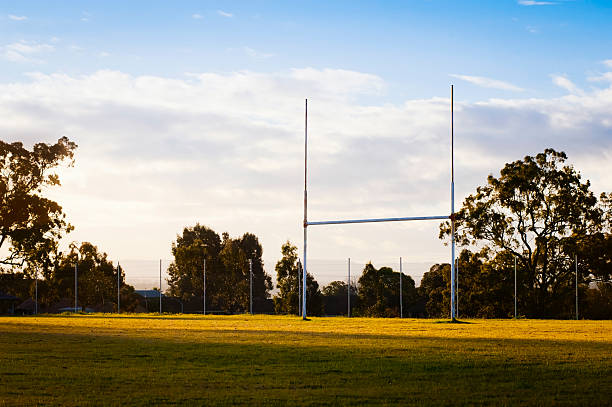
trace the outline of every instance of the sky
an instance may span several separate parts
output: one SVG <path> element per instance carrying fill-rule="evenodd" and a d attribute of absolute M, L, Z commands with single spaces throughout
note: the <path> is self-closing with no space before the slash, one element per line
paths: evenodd
<path fill-rule="evenodd" d="M 281 245 L 288 240 L 302 247 L 304 100 L 309 102 L 309 220 L 439 215 L 450 213 L 450 84 L 455 86 L 455 178 L 456 206 L 491 174 L 498 174 L 504 164 L 552 148 L 563 151 L 595 192 L 612 191 L 612 22 L 612 3 L 605 1 L 531 0 L 467 1 L 415 0 L 378 2 L 340 1 L 269 2 L 265 1 L 132 1 L 128 2 L 4 1 L 0 4 L 0 135 L 4 141 L 51 143 L 65 135 L 78 144 L 74 167 L 59 169 L 62 186 L 45 192 L 62 205 L 75 229 L 61 243 L 90 241 L 125 267 L 128 281 L 141 288 L 157 285 L 157 259 L 171 260 L 171 245 L 183 228 L 198 222 L 235 237 L 254 232 L 263 244 L 266 271 L 273 276 Z M 353 259 L 352 276 L 358 275 L 365 262 L 397 268 L 401 256 L 405 271 L 418 281 L 433 263 L 450 261 L 450 250 L 438 237 L 438 222 L 309 227 L 309 270 L 323 283 L 346 278 L 347 257 Z"/>

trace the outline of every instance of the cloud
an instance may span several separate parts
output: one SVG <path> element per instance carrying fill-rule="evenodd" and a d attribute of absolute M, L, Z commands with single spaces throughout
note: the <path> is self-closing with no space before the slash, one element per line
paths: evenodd
<path fill-rule="evenodd" d="M 570 80 L 564 75 L 560 75 L 552 74 L 551 77 L 555 85 L 564 89 L 565 89 L 572 94 L 583 94 L 584 92 L 579 88 Z"/>
<path fill-rule="evenodd" d="M 383 95 L 388 84 L 378 75 L 347 70 L 302 68 L 272 73 L 243 71 L 223 74 L 204 72 L 177 77 L 137 76 L 107 70 L 81 76 L 62 74 L 31 74 L 23 81 L 0 84 L 0 133 L 5 141 L 52 142 L 65 135 L 79 144 L 74 168 L 59 170 L 63 186 L 48 193 L 60 202 L 76 229 L 66 240 L 92 240 L 113 258 L 149 259 L 170 257 L 170 244 L 183 227 L 200 222 L 235 236 L 250 231 L 261 237 L 266 268 L 271 274 L 284 240 L 300 244 L 303 193 L 304 97 L 309 99 L 309 219 L 427 215 L 448 214 L 449 162 L 449 99 L 436 97 L 381 104 L 363 103 L 362 95 Z M 551 148 L 566 151 L 571 161 L 593 185 L 593 191 L 612 190 L 612 84 L 602 83 L 600 88 L 556 98 L 494 99 L 476 102 L 461 102 L 461 87 L 455 88 L 455 157 L 457 205 L 492 173 L 497 175 L 503 164 Z M 406 225 L 352 225 L 333 228 L 311 228 L 309 244 L 315 276 L 322 281 L 326 271 L 323 259 L 356 258 L 367 255 L 378 265 L 402 255 L 414 262 L 446 261 L 450 254 L 437 238 L 437 222 Z"/>
<path fill-rule="evenodd" d="M 192 14 L 192 18 L 195 19 L 203 19 L 203 16 L 199 14 L 195 13 L 197 14 Z"/>
<path fill-rule="evenodd" d="M 110 56 L 111 55 L 110 53 L 105 51 L 102 51 L 98 53 L 97 56 L 101 58 L 105 58 Z"/>
<path fill-rule="evenodd" d="M 243 47 L 244 52 L 249 56 L 255 58 L 259 58 L 264 59 L 269 58 L 274 56 L 274 54 L 270 53 L 263 53 L 255 50 L 249 47 Z"/>
<path fill-rule="evenodd" d="M 481 87 L 497 89 L 511 91 L 520 92 L 524 91 L 524 89 L 510 83 L 498 80 L 485 77 L 465 75 L 451 74 L 450 76 L 463 80 Z"/>
<path fill-rule="evenodd" d="M 23 21 L 28 20 L 28 17 L 26 16 L 20 16 L 9 14 L 8 17 L 10 20 L 17 21 Z"/>
<path fill-rule="evenodd" d="M 34 57 L 37 55 L 52 52 L 56 49 L 52 44 L 31 42 L 22 40 L 14 43 L 8 44 L 0 48 L 0 51 L 3 58 L 11 62 L 30 63 L 37 63 L 35 64 L 43 63 L 44 61 Z"/>
<path fill-rule="evenodd" d="M 231 18 L 235 16 L 232 13 L 226 12 L 222 10 L 217 10 L 217 14 L 224 17 Z"/>
<path fill-rule="evenodd" d="M 558 4 L 558 2 L 544 1 L 524 0 L 519 0 L 516 2 L 520 5 L 527 6 L 539 6 L 550 5 L 554 5 Z"/>
<path fill-rule="evenodd" d="M 612 59 L 607 59 L 609 60 L 605 60 L 604 59 L 603 64 L 609 68 L 612 68 Z"/>

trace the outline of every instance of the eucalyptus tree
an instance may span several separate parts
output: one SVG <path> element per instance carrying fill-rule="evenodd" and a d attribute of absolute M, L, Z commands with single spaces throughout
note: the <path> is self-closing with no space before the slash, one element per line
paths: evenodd
<path fill-rule="evenodd" d="M 558 313 L 558 298 L 569 295 L 575 270 L 572 264 L 577 254 L 580 259 L 581 244 L 586 244 L 600 232 L 605 237 L 606 217 L 610 215 L 590 189 L 590 182 L 582 180 L 581 175 L 572 166 L 565 164 L 567 154 L 547 149 L 542 153 L 506 164 L 498 177 L 489 174 L 486 185 L 478 187 L 475 193 L 468 196 L 455 216 L 457 228 L 456 234 L 458 245 L 482 247 L 489 249 L 493 257 L 502 252 L 517 259 L 524 286 L 521 301 L 525 313 L 530 316 L 551 316 Z M 606 272 L 589 266 L 590 259 L 582 257 L 580 284 L 584 286 L 594 274 Z M 450 223 L 446 222 L 440 225 L 440 238 L 448 238 L 451 232 Z"/>
<path fill-rule="evenodd" d="M 11 268 L 26 268 L 32 273 L 34 266 L 49 268 L 52 261 L 52 255 L 57 252 L 59 238 L 74 228 L 68 223 L 60 204 L 42 195 L 48 188 L 60 185 L 59 176 L 52 170 L 62 164 L 73 165 L 74 159 L 74 151 L 77 145 L 64 136 L 54 144 L 36 143 L 30 151 L 21 142 L 7 143 L 0 140 L 0 266 Z"/>

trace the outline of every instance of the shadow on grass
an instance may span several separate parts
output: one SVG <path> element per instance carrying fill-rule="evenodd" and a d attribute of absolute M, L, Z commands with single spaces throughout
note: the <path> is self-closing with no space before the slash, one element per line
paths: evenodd
<path fill-rule="evenodd" d="M 196 336 L 175 341 L 173 336 L 158 337 L 168 330 L 151 330 L 147 336 L 113 335 L 114 330 L 97 328 L 89 333 L 54 332 L 50 333 L 20 331 L 0 326 L 0 365 L 6 374 L 0 386 L 0 399 L 10 404 L 117 405 L 187 404 L 258 405 L 363 405 L 367 404 L 386 405 L 417 404 L 422 405 L 502 405 L 535 404 L 604 405 L 606 395 L 600 389 L 612 386 L 612 344 L 545 340 L 421 337 L 407 337 L 379 334 L 342 334 L 293 331 L 215 330 L 216 337 Z M 284 341 L 289 335 L 311 341 L 300 345 L 273 343 L 274 337 Z M 37 394 L 47 394 L 47 399 L 27 399 Z M 377 346 L 362 340 L 371 339 Z"/>
<path fill-rule="evenodd" d="M 464 321 L 456 319 L 452 319 L 454 320 L 435 321 L 435 323 L 444 324 L 474 324 L 474 322 Z"/>

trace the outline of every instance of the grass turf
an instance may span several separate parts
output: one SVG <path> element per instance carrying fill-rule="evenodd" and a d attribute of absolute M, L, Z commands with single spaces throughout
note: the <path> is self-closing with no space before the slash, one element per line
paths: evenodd
<path fill-rule="evenodd" d="M 0 405 L 242 405 L 543 405 L 612 405 L 612 321 L 470 320 L 468 324 L 441 324 L 434 320 L 317 318 L 304 322 L 295 317 L 273 316 L 232 316 L 78 315 L 71 316 L 13 317 L 0 318 Z"/>

